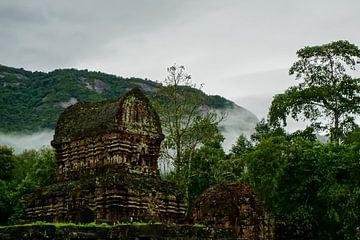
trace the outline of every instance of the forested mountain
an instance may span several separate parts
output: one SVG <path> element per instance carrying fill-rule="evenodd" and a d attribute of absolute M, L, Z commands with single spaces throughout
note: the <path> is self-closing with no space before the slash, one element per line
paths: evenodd
<path fill-rule="evenodd" d="M 15 68 L 0 65 L 0 132 L 33 132 L 45 129 L 54 129 L 59 114 L 67 107 L 79 101 L 95 102 L 120 96 L 129 90 L 135 87 L 139 88 L 151 99 L 156 98 L 157 90 L 161 84 L 146 79 L 134 78 L 125 78 L 113 75 L 85 70 L 67 69 L 61 69 L 46 73 L 37 71 L 33 72 Z M 222 127 L 224 132 L 232 132 L 235 138 L 241 133 L 251 133 L 257 121 L 257 117 L 247 110 L 220 96 L 209 96 L 199 90 L 190 87 L 187 91 L 191 91 L 200 98 L 204 99 L 207 105 L 213 109 L 220 111 L 228 112 L 228 117 Z"/>

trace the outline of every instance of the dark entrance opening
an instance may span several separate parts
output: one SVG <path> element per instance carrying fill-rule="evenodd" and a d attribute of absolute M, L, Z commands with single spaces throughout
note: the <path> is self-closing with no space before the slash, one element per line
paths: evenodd
<path fill-rule="evenodd" d="M 71 222 L 78 223 L 90 223 L 95 221 L 95 213 L 90 208 L 86 207 L 79 207 L 70 211 L 69 215 L 69 219 Z"/>

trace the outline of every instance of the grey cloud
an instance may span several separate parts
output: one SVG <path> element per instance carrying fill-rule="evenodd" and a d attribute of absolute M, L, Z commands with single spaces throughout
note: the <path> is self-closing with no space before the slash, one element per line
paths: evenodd
<path fill-rule="evenodd" d="M 233 100 L 239 105 L 242 106 L 247 109 L 249 109 L 260 119 L 266 118 L 268 113 L 268 112 L 272 99 L 273 96 L 269 94 L 270 95 L 255 95 L 243 97 L 241 97 Z"/>
<path fill-rule="evenodd" d="M 182 7 L 163 1 L 156 2 L 160 5 L 142 1 L 54 1 L 32 1 L 31 4 L 17 5 L 13 1 L 11 7 L 3 6 L 3 12 L 12 9 L 8 14 L 14 18 L 23 19 L 34 17 L 38 11 L 42 24 L 34 23 L 30 21 L 11 21 L 11 17 L 0 22 L 3 27 L 0 31 L 0 35 L 7 35 L 2 41 L 2 49 L 3 54 L 0 60 L 3 64 L 8 64 L 33 69 L 50 70 L 61 67 L 75 67 L 86 59 L 94 59 L 105 54 L 110 57 L 119 51 L 115 48 L 110 51 L 106 49 L 108 44 L 115 40 L 133 41 L 135 35 L 142 34 L 172 23 L 172 19 L 175 19 Z M 132 58 L 132 56 L 120 56 L 120 58 Z M 126 45 L 116 47 L 127 49 Z M 11 43 L 12 38 L 17 40 Z M 46 53 L 41 56 L 41 52 Z"/>
<path fill-rule="evenodd" d="M 1 35 L 13 35 L 1 41 L 5 46 L 11 44 L 12 50 L 2 49 L 5 57 L 0 58 L 1 62 L 17 65 L 18 56 L 23 48 L 46 48 L 49 53 L 38 59 L 23 61 L 23 68 L 44 68 L 50 70 L 61 67 L 89 65 L 97 70 L 108 69 L 117 74 L 146 75 L 154 79 L 161 79 L 164 67 L 176 60 L 183 60 L 202 72 L 211 69 L 212 78 L 203 73 L 200 77 L 212 82 L 226 72 L 263 71 L 264 65 L 272 64 L 276 68 L 283 67 L 295 51 L 306 44 L 325 42 L 339 37 L 356 40 L 357 35 L 353 29 L 358 26 L 357 13 L 353 5 L 360 5 L 355 1 L 350 1 L 346 4 L 335 1 L 278 1 L 274 2 L 258 1 L 109 1 L 3 1 L 2 5 L 3 12 L 8 12 L 6 19 L 0 20 L 0 24 L 11 23 L 11 27 L 0 30 Z M 144 63 L 140 66 L 135 63 L 141 58 Z M 16 42 L 5 42 L 15 38 Z M 27 19 L 26 24 L 20 19 Z M 340 12 L 347 12 L 345 16 Z"/>
<path fill-rule="evenodd" d="M 14 2 L 1 2 L 0 5 L 0 24 L 4 26 L 4 25 L 15 26 L 18 24 L 22 24 L 27 25 L 33 24 L 44 23 L 46 20 L 45 16 L 44 15 L 43 16 L 41 11 L 37 11 L 36 9 L 29 8 L 24 5 L 23 6 L 14 4 Z"/>
<path fill-rule="evenodd" d="M 86 0 L 62 1 L 38 0 L 2 0 L 0 4 L 0 64 L 35 70 L 50 71 L 57 68 L 74 67 L 102 71 L 124 76 L 144 77 L 155 80 L 163 80 L 166 74 L 166 67 L 174 63 L 185 65 L 196 83 L 205 83 L 205 91 L 210 94 L 217 94 L 233 99 L 247 99 L 250 111 L 264 105 L 263 110 L 255 110 L 260 118 L 264 115 L 272 95 L 282 91 L 294 83 L 287 75 L 287 70 L 295 59 L 297 50 L 307 45 L 321 44 L 340 39 L 346 39 L 360 46 L 358 31 L 360 1 L 356 0 L 341 1 L 333 0 L 306 0 L 302 1 L 288 0 L 267 1 L 263 0 L 222 1 L 212 0 L 183 1 L 177 0 L 141 0 L 137 1 L 113 0 L 104 1 Z"/>

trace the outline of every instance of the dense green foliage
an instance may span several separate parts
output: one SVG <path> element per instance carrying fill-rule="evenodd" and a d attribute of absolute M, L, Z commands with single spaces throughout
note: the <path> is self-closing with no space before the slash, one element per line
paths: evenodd
<path fill-rule="evenodd" d="M 0 65 L 0 90 L 1 94 L 0 99 L 0 132 L 32 132 L 43 129 L 54 129 L 57 119 L 68 103 L 75 103 L 75 101 L 82 101 L 95 102 L 114 98 L 122 95 L 134 87 L 140 88 L 152 100 L 159 98 L 157 91 L 161 84 L 149 80 L 137 78 L 124 78 L 99 72 L 92 72 L 87 70 L 65 69 L 56 70 L 48 73 L 27 71 L 23 69 L 16 69 Z M 209 96 L 198 90 L 189 88 L 186 90 L 192 94 L 203 100 L 207 105 L 217 109 L 221 109 L 232 105 L 232 102 L 219 96 Z"/>
<path fill-rule="evenodd" d="M 360 223 L 359 215 L 360 197 L 360 186 L 358 176 L 360 170 L 359 139 L 340 145 L 329 143 L 321 143 L 310 136 L 300 136 L 296 134 L 283 134 L 279 135 L 269 135 L 253 148 L 253 150 L 244 155 L 244 160 L 248 169 L 243 179 L 250 183 L 255 189 L 269 210 L 276 216 L 282 217 L 290 222 L 295 221 L 308 224 L 315 239 L 354 239 L 355 229 Z"/>
<path fill-rule="evenodd" d="M 339 142 L 344 135 L 354 127 L 354 116 L 360 113 L 360 79 L 353 78 L 354 72 L 360 61 L 360 49 L 347 41 L 339 41 L 319 46 L 305 47 L 297 51 L 298 60 L 292 66 L 289 71 L 290 75 L 295 75 L 297 79 L 304 80 L 296 86 L 291 87 L 284 93 L 275 96 L 270 109 L 270 122 L 277 125 L 281 120 L 286 126 L 286 118 L 289 115 L 296 119 L 302 113 L 304 118 L 314 122 L 313 125 L 323 130 L 329 131 L 332 142 Z"/>
<path fill-rule="evenodd" d="M 11 148 L 4 146 L 0 146 L 0 165 L 1 163 L 0 172 L 0 224 L 6 222 L 8 218 L 11 214 L 11 200 L 10 181 L 12 177 L 12 172 L 14 168 L 15 162 L 15 158 L 14 156 Z"/>
<path fill-rule="evenodd" d="M 0 146 L 0 159 L 5 161 L 11 164 L 12 168 L 1 168 L 1 174 L 8 176 L 10 177 L 0 178 L 0 225 L 15 223 L 23 214 L 24 208 L 21 199 L 25 194 L 30 193 L 39 187 L 48 185 L 52 182 L 55 174 L 55 157 L 52 149 L 45 148 L 38 151 L 32 150 L 26 150 L 18 155 L 14 155 L 12 149 L 4 146 Z M 7 165 L 3 161 L 2 166 Z"/>

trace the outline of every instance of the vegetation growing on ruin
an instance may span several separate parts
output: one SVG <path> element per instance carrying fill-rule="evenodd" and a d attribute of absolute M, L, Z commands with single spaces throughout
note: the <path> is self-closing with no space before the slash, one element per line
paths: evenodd
<path fill-rule="evenodd" d="M 128 226 L 126 225 L 137 226 L 149 225 L 158 224 L 163 224 L 159 222 L 140 222 L 136 221 L 130 222 L 118 222 L 113 224 L 103 223 L 98 223 L 94 222 L 88 223 L 81 223 L 65 222 L 53 223 L 41 221 L 37 221 L 37 222 L 28 223 L 24 224 L 16 224 L 7 226 L 5 225 L 0 226 L 0 228 L 4 228 L 26 226 L 54 226 L 57 228 L 71 227 L 90 228 L 95 228 L 93 227 L 100 228 L 107 228 L 121 226 Z M 205 227 L 201 224 L 197 224 L 194 226 L 199 227 Z"/>

